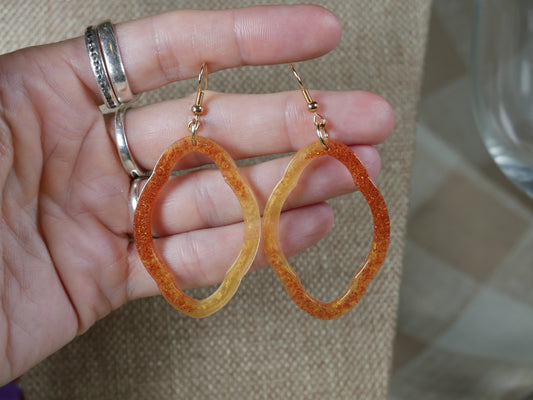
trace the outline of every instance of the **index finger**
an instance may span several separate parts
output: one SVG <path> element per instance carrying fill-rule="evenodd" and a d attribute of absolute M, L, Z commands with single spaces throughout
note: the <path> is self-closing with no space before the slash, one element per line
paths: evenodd
<path fill-rule="evenodd" d="M 196 76 L 202 63 L 207 62 L 211 71 L 243 65 L 256 65 L 273 64 L 308 59 L 320 56 L 333 49 L 340 39 L 341 31 L 338 19 L 330 12 L 322 7 L 310 5 L 287 5 L 283 6 L 261 6 L 230 10 L 180 10 L 156 16 L 115 25 L 117 40 L 130 86 L 135 94 L 160 87 L 171 82 Z M 77 58 L 72 62 L 80 68 L 79 76 L 88 88 L 98 97 L 98 89 L 83 46 L 78 46 Z"/>

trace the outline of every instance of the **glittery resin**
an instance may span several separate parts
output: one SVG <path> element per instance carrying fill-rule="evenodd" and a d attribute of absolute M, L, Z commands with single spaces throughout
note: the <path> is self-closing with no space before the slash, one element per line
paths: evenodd
<path fill-rule="evenodd" d="M 390 237 L 390 223 L 387 208 L 381 194 L 370 178 L 365 168 L 350 148 L 343 144 L 330 139 L 326 139 L 327 149 L 318 141 L 304 147 L 295 154 L 289 164 L 282 179 L 275 188 L 266 206 L 263 219 L 262 235 L 264 242 L 265 251 L 271 266 L 279 277 L 289 295 L 296 304 L 309 314 L 320 319 L 334 319 L 348 312 L 363 296 L 367 287 L 379 270 L 386 256 Z M 367 257 L 361 266 L 356 272 L 347 290 L 336 299 L 328 303 L 321 302 L 314 298 L 306 291 L 293 268 L 291 267 L 281 249 L 278 232 L 279 220 L 283 205 L 291 191 L 294 189 L 303 170 L 311 161 L 322 156 L 330 156 L 342 162 L 350 172 L 356 186 L 364 196 L 370 207 L 374 225 L 374 234 L 371 249 Z"/>
<path fill-rule="evenodd" d="M 243 277 L 251 266 L 258 248 L 260 237 L 260 215 L 257 203 L 250 187 L 239 173 L 234 162 L 227 152 L 214 142 L 201 136 L 197 136 L 194 144 L 190 137 L 183 138 L 170 146 L 160 158 L 139 199 L 134 217 L 134 238 L 140 258 L 148 271 L 157 284 L 162 294 L 171 305 L 180 311 L 192 317 L 200 318 L 208 316 L 222 308 L 229 301 L 236 291 Z M 152 218 L 153 208 L 160 190 L 167 183 L 173 167 L 180 158 L 191 152 L 196 152 L 206 155 L 217 165 L 225 180 L 237 197 L 242 209 L 245 229 L 243 242 L 241 250 L 233 264 L 228 270 L 223 281 L 215 292 L 207 298 L 199 300 L 193 298 L 184 293 L 178 286 L 170 269 L 165 263 L 155 247 L 152 232 Z"/>

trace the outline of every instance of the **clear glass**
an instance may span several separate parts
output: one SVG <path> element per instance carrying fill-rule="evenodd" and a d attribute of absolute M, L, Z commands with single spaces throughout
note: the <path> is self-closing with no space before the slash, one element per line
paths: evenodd
<path fill-rule="evenodd" d="M 533 0 L 477 0 L 471 62 L 473 102 L 475 118 L 488 151 L 505 175 L 529 195 L 533 198 Z"/>

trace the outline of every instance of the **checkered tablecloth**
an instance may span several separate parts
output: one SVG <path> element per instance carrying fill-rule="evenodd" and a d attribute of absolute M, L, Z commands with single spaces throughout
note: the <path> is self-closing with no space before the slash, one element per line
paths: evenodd
<path fill-rule="evenodd" d="M 469 56 L 470 37 L 474 19 L 474 2 L 470 0 L 435 0 L 433 5 L 422 98 L 418 125 L 406 254 L 404 261 L 394 365 L 390 400 L 424 399 L 485 400 L 492 399 L 521 400 L 533 398 L 533 202 L 506 180 L 486 152 L 474 122 L 470 101 Z"/>

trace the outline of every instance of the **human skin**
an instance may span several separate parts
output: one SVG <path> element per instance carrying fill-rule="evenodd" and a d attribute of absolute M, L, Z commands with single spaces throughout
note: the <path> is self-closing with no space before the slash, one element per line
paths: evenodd
<path fill-rule="evenodd" d="M 90 328 L 97 321 L 127 301 L 160 293 L 139 259 L 132 237 L 132 216 L 128 204 L 130 180 L 121 165 L 108 132 L 113 124 L 99 111 L 100 97 L 82 37 L 27 49 L 0 56 L 0 385 L 10 381 Z M 232 67 L 302 61 L 330 52 L 340 40 L 341 28 L 337 17 L 321 7 L 300 5 L 259 7 L 219 11 L 179 11 L 116 25 L 116 32 L 128 78 L 134 93 L 141 93 L 175 81 L 195 77 L 205 61 L 211 73 Z M 242 243 L 242 216 L 239 204 L 216 170 L 200 170 L 167 185 L 159 197 L 152 225 L 158 247 L 183 288 L 204 286 L 221 281 Z M 201 134 L 217 142 L 235 159 L 295 151 L 317 138 L 299 91 L 259 95 L 225 94 L 207 91 L 204 100 L 207 111 L 202 118 Z M 344 167 L 332 160 L 319 160 L 306 169 L 308 175 L 295 190 L 280 219 L 280 234 L 285 254 L 292 255 L 306 248 L 327 234 L 334 217 L 325 200 L 355 190 L 349 175 L 343 174 Z M 312 92 L 327 120 L 331 137 L 351 147 L 374 178 L 380 167 L 379 155 L 372 146 L 385 140 L 392 130 L 395 116 L 387 102 L 375 94 L 356 91 L 338 92 Z M 152 169 L 163 150 L 176 140 L 189 134 L 187 127 L 195 94 L 188 97 L 142 107 L 126 113 L 126 129 L 132 154 L 143 168 Z M 261 211 L 288 161 L 286 157 L 239 169 L 255 193 Z M 188 157 L 177 163 L 177 169 L 203 165 L 205 158 Z M 267 265 L 261 247 L 252 268 Z"/>

